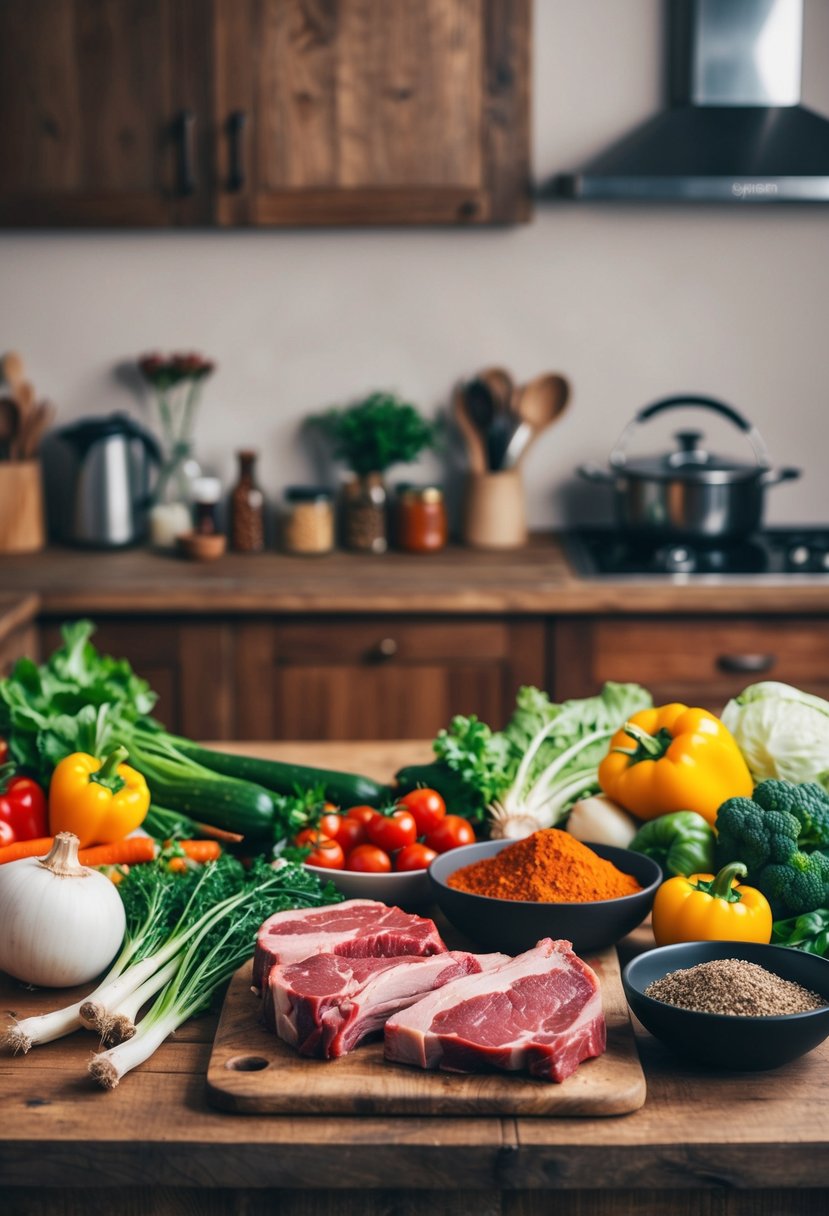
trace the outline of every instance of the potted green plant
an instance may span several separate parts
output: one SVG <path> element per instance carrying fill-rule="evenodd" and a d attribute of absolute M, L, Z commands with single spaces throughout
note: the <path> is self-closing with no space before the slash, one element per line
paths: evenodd
<path fill-rule="evenodd" d="M 425 420 L 416 407 L 387 392 L 375 392 L 363 400 L 345 408 L 333 408 L 312 420 L 331 442 L 333 455 L 347 465 L 354 477 L 344 487 L 345 504 L 344 521 L 345 542 L 348 548 L 375 553 L 384 552 L 388 545 L 387 500 L 384 474 L 393 464 L 413 462 L 425 449 L 435 446 L 437 431 L 435 423 Z"/>

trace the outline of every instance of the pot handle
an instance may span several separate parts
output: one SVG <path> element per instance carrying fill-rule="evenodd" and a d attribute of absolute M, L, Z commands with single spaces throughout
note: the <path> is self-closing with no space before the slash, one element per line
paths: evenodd
<path fill-rule="evenodd" d="M 606 484 L 611 484 L 615 481 L 614 475 L 602 468 L 591 464 L 584 464 L 577 467 L 577 473 L 586 480 L 597 483 Z"/>
<path fill-rule="evenodd" d="M 728 419 L 735 427 L 744 432 L 753 450 L 758 466 L 765 468 L 771 466 L 767 448 L 757 428 L 733 407 L 712 397 L 695 394 L 680 394 L 659 400 L 639 410 L 623 430 L 610 455 L 609 462 L 611 466 L 622 466 L 626 463 L 627 451 L 633 431 L 640 425 L 658 414 L 671 409 L 692 406 L 709 409 Z"/>
<path fill-rule="evenodd" d="M 802 470 L 791 467 L 784 467 L 779 469 L 766 469 L 760 476 L 760 484 L 765 487 L 769 487 L 785 481 L 796 480 L 802 475 Z"/>

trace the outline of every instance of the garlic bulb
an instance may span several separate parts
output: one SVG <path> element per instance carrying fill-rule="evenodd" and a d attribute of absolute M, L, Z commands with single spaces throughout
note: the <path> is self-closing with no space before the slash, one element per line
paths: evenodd
<path fill-rule="evenodd" d="M 56 836 L 50 853 L 45 858 L 27 858 L 0 865 L 0 969 L 21 980 L 37 986 L 66 987 L 86 982 L 101 973 L 117 953 L 125 932 L 124 906 L 114 885 L 102 873 L 78 863 L 78 836 L 64 831 Z"/>

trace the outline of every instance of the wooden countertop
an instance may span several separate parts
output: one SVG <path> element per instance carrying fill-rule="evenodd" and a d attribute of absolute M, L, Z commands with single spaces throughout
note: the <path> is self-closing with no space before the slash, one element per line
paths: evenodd
<path fill-rule="evenodd" d="M 618 583 L 582 578 L 573 572 L 557 539 L 539 534 L 525 549 L 497 553 L 452 547 L 436 555 L 422 556 L 391 553 L 376 558 L 338 552 L 322 558 L 296 558 L 274 553 L 255 555 L 229 554 L 213 563 L 196 563 L 142 549 L 106 552 L 50 549 L 36 555 L 0 556 L 0 585 L 5 593 L 38 594 L 44 615 L 150 613 L 156 614 L 348 613 L 385 612 L 460 614 L 709 613 L 784 613 L 817 614 L 829 612 L 829 580 L 816 586 L 782 579 L 774 583 L 747 579 L 720 584 L 633 581 Z"/>
<path fill-rule="evenodd" d="M 554 1209 L 565 1216 L 608 1216 L 611 1212 L 724 1214 L 762 1216 L 791 1211 L 808 1214 L 829 1211 L 829 1109 L 823 1097 L 829 1080 L 829 1043 L 775 1073 L 732 1074 L 704 1070 L 678 1061 L 643 1031 L 637 1038 L 649 1088 L 645 1106 L 635 1114 L 605 1119 L 296 1117 L 223 1115 L 207 1106 L 204 1078 L 216 1018 L 209 1016 L 188 1023 L 148 1061 L 108 1094 L 93 1088 L 84 1070 L 92 1045 L 85 1033 L 33 1050 L 27 1058 L 0 1057 L 0 1187 L 5 1192 L 3 1210 L 30 1213 L 89 1211 L 116 1212 L 284 1213 L 374 1216 L 394 1210 L 407 1215 L 440 1212 L 536 1216 Z M 385 779 L 396 766 L 429 757 L 428 744 L 411 743 L 256 745 L 247 750 L 335 767 L 350 767 Z M 52 1007 L 54 999 L 3 980 L 2 1007 L 23 1014 Z M 632 946 L 646 946 L 650 932 L 642 928 Z"/>

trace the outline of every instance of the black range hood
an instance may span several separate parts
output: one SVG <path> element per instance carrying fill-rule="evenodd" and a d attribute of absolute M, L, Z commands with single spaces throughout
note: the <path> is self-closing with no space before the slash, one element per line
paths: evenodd
<path fill-rule="evenodd" d="M 670 79 L 672 106 L 640 126 L 575 173 L 556 179 L 556 194 L 587 200 L 697 201 L 744 203 L 829 202 L 829 120 L 799 105 L 802 39 L 802 0 L 674 0 L 669 9 L 671 54 Z"/>

